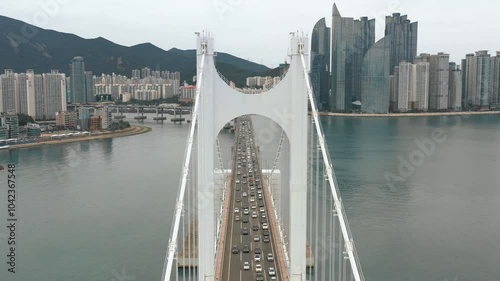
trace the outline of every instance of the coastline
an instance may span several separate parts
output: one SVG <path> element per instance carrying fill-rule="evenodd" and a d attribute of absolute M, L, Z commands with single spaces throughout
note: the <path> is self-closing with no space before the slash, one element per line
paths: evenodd
<path fill-rule="evenodd" d="M 152 129 L 148 127 L 138 126 L 131 126 L 131 127 L 123 130 L 112 132 L 105 133 L 100 135 L 88 136 L 69 138 L 67 139 L 49 140 L 32 143 L 24 144 L 17 144 L 9 146 L 8 150 L 13 149 L 25 148 L 46 145 L 56 145 L 77 142 L 93 140 L 115 138 L 121 137 L 132 136 L 142 134 L 150 132 Z"/>
<path fill-rule="evenodd" d="M 323 112 L 319 112 L 320 116 L 346 117 L 361 117 L 359 118 L 368 117 L 380 118 L 389 117 L 418 117 L 441 116 L 453 116 L 476 115 L 500 115 L 500 111 L 489 111 L 479 112 L 476 111 L 472 112 L 439 112 L 417 113 L 399 113 L 377 114 L 350 113 L 339 113 Z"/>

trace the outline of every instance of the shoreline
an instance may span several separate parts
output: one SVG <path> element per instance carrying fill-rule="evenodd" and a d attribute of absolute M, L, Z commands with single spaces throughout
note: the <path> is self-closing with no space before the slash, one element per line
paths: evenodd
<path fill-rule="evenodd" d="M 141 126 L 131 126 L 131 127 L 123 130 L 112 132 L 105 133 L 100 135 L 88 136 L 64 139 L 42 141 L 33 143 L 21 144 L 10 145 L 7 150 L 39 146 L 48 145 L 56 145 L 76 142 L 96 140 L 114 138 L 122 137 L 131 136 L 142 134 L 150 132 L 152 128 Z"/>
<path fill-rule="evenodd" d="M 500 115 L 500 111 L 489 111 L 479 112 L 475 111 L 473 112 L 440 112 L 418 113 L 391 113 L 385 114 L 351 113 L 339 113 L 323 112 L 319 112 L 320 117 L 321 116 L 344 117 L 373 117 L 377 118 L 392 117 L 419 117 L 442 116 L 453 116 L 476 115 Z"/>

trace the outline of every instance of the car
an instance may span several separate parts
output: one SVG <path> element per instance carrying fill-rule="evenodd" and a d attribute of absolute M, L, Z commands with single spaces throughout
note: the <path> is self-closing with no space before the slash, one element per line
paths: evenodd
<path fill-rule="evenodd" d="M 265 212 L 265 209 L 262 207 L 260 207 L 259 211 L 261 212 Z"/>
<path fill-rule="evenodd" d="M 234 211 L 234 213 L 239 213 L 239 208 L 235 208 Z"/>
<path fill-rule="evenodd" d="M 269 230 L 263 230 L 263 235 L 265 236 L 269 236 Z"/>
<path fill-rule="evenodd" d="M 239 184 L 240 182 L 239 178 L 238 180 L 237 178 L 236 183 Z"/>
<path fill-rule="evenodd" d="M 259 207 L 264 207 L 264 205 L 263 201 L 259 201 L 258 204 Z"/>
<path fill-rule="evenodd" d="M 240 217 L 239 216 L 235 216 L 235 221 L 240 221 Z"/>
<path fill-rule="evenodd" d="M 248 245 L 244 245 L 243 250 L 244 253 L 249 253 L 250 251 L 250 249 Z"/>
<path fill-rule="evenodd" d="M 253 241 L 255 242 L 259 242 L 260 240 L 260 236 L 258 235 L 254 235 Z"/>
<path fill-rule="evenodd" d="M 263 238 L 263 242 L 266 243 L 270 243 L 270 241 L 269 236 L 264 236 Z"/>
<path fill-rule="evenodd" d="M 272 253 L 268 253 L 267 256 L 267 261 L 274 261 L 274 257 Z"/>
<path fill-rule="evenodd" d="M 261 218 L 260 222 L 263 223 L 261 224 L 267 223 L 267 218 Z"/>
<path fill-rule="evenodd" d="M 237 186 L 236 189 L 236 191 L 241 191 L 241 187 L 239 186 Z"/>
<path fill-rule="evenodd" d="M 243 212 L 245 216 L 246 215 L 249 215 L 249 211 L 246 207 Z"/>
<path fill-rule="evenodd" d="M 258 194 L 262 194 L 262 190 L 258 190 L 257 192 Z"/>
<path fill-rule="evenodd" d="M 247 227 L 244 227 L 242 230 L 242 235 L 248 235 L 249 233 L 249 231 Z"/>
<path fill-rule="evenodd" d="M 255 254 L 254 257 L 254 261 L 256 262 L 260 262 L 261 260 L 261 255 L 259 254 Z"/>
<path fill-rule="evenodd" d="M 253 225 L 252 230 L 254 231 L 258 231 L 259 230 L 259 226 L 257 225 Z"/>
<path fill-rule="evenodd" d="M 256 281 L 264 281 L 263 273 L 261 272 L 257 272 L 256 275 Z"/>
<path fill-rule="evenodd" d="M 255 267 L 255 271 L 258 272 L 262 272 L 262 265 L 260 264 L 256 264 Z"/>
<path fill-rule="evenodd" d="M 243 178 L 247 178 L 247 175 L 245 174 L 244 173 Z M 245 159 L 244 162 L 246 162 Z"/>
<path fill-rule="evenodd" d="M 255 180 L 256 182 L 260 182 L 260 178 L 256 178 Z"/>
<path fill-rule="evenodd" d="M 243 180 L 242 183 L 245 184 L 248 182 L 245 180 Z"/>
<path fill-rule="evenodd" d="M 266 218 L 267 217 L 265 212 L 262 212 L 260 213 L 262 218 Z"/>
<path fill-rule="evenodd" d="M 250 270 L 250 266 L 249 262 L 244 262 L 243 267 L 244 270 L 246 271 Z"/>
<path fill-rule="evenodd" d="M 276 274 L 274 267 L 269 267 L 268 272 L 269 276 L 275 276 Z"/>
<path fill-rule="evenodd" d="M 277 279 L 275 276 L 271 276 L 269 280 L 272 281 L 276 281 Z"/>
<path fill-rule="evenodd" d="M 262 225 L 262 229 L 267 230 L 268 228 L 268 224 L 267 223 L 263 223 Z"/>
<path fill-rule="evenodd" d="M 261 254 L 261 248 L 260 247 L 256 247 L 254 251 L 256 254 Z"/>
<path fill-rule="evenodd" d="M 252 209 L 256 209 L 257 206 L 256 205 L 252 205 L 251 209 L 252 207 Z"/>
<path fill-rule="evenodd" d="M 234 254 L 238 254 L 239 252 L 239 250 L 237 246 L 235 245 L 233 245 L 232 252 Z"/>
<path fill-rule="evenodd" d="M 244 223 L 248 223 L 249 221 L 249 217 L 248 216 L 244 216 L 242 219 L 243 224 Z"/>
<path fill-rule="evenodd" d="M 253 197 L 251 197 L 250 200 L 250 202 L 255 202 L 255 198 Z"/>
<path fill-rule="evenodd" d="M 257 218 L 257 213 L 255 212 L 252 213 L 252 218 Z"/>
<path fill-rule="evenodd" d="M 241 198 L 236 198 L 236 202 L 241 202 Z"/>

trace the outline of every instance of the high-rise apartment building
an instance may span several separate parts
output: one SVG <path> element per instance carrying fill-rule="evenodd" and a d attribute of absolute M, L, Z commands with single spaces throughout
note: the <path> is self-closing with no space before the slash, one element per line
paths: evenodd
<path fill-rule="evenodd" d="M 78 104 L 83 104 L 87 103 L 86 91 L 85 80 L 85 65 L 84 61 L 82 57 L 75 57 L 71 62 L 70 66 L 71 88 L 71 102 Z"/>
<path fill-rule="evenodd" d="M 1 106 L 0 111 L 5 113 L 10 111 L 17 113 L 19 112 L 19 99 L 17 93 L 17 87 L 16 76 L 12 69 L 6 69 L 4 74 L 0 75 L 0 104 Z"/>
<path fill-rule="evenodd" d="M 43 91 L 43 86 L 42 84 L 38 85 L 41 87 L 37 88 L 36 87 L 34 70 L 30 69 L 26 71 L 26 84 L 27 90 L 26 88 L 27 104 L 27 114 L 32 117 L 36 120 L 36 99 L 35 94 Z"/>
<path fill-rule="evenodd" d="M 449 55 L 441 52 L 436 55 L 422 54 L 415 58 L 415 62 L 428 62 L 430 65 L 429 92 L 429 102 L 428 109 L 431 111 L 442 111 L 448 109 L 449 91 Z"/>
<path fill-rule="evenodd" d="M 391 35 L 391 43 L 390 41 L 391 49 L 391 63 L 390 61 L 391 74 L 394 74 L 394 68 L 402 61 L 413 63 L 417 53 L 418 24 L 418 22 L 411 22 L 406 15 L 403 16 L 399 13 L 395 13 L 391 16 L 386 16 L 385 36 Z"/>
<path fill-rule="evenodd" d="M 498 82 L 500 73 L 498 69 L 498 63 L 500 59 L 500 51 L 496 57 L 492 57 L 487 51 L 479 51 L 474 54 L 468 54 L 465 60 L 462 61 L 463 81 L 463 88 L 464 104 L 465 108 L 486 107 L 498 101 Z"/>
<path fill-rule="evenodd" d="M 359 20 L 342 17 L 335 3 L 333 9 L 331 55 L 331 94 L 329 104 L 330 110 L 335 111 L 350 111 L 353 101 L 362 100 L 361 86 L 362 68 L 363 61 L 368 51 L 375 42 L 375 20 L 363 17 Z"/>
<path fill-rule="evenodd" d="M 325 17 L 317 22 L 313 29 L 311 41 L 311 81 L 316 101 L 320 110 L 327 109 L 329 108 L 330 78 L 330 35 L 331 29 L 327 27 Z"/>
<path fill-rule="evenodd" d="M 449 88 L 448 105 L 450 110 L 457 111 L 462 111 L 462 73 L 459 67 L 454 63 L 450 63 L 450 68 L 449 73 L 450 77 L 449 80 Z"/>
<path fill-rule="evenodd" d="M 391 111 L 395 112 L 420 111 L 428 111 L 429 80 L 429 62 L 421 62 L 413 64 L 403 61 L 395 69 L 391 92 Z"/>
<path fill-rule="evenodd" d="M 56 112 L 65 111 L 67 107 L 66 94 L 66 79 L 65 74 L 58 73 L 58 70 L 52 70 L 51 73 L 42 74 L 43 78 L 45 106 L 43 110 L 43 115 L 45 119 L 50 120 L 54 120 L 56 116 Z"/>
<path fill-rule="evenodd" d="M 87 104 L 93 102 L 95 102 L 95 96 L 94 85 L 95 85 L 92 71 L 86 71 L 84 72 L 85 80 L 85 84 L 86 102 Z"/>

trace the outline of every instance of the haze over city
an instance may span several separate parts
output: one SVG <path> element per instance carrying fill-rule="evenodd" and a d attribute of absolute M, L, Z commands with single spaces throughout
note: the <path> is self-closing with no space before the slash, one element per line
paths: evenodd
<path fill-rule="evenodd" d="M 140 2 L 104 1 L 89 0 L 84 2 L 64 0 L 39 1 L 19 0 L 15 6 L 5 0 L 0 3 L 0 9 L 3 15 L 25 21 L 40 27 L 74 34 L 86 38 L 104 37 L 119 44 L 130 46 L 146 42 L 150 42 L 164 49 L 176 48 L 185 49 L 194 49 L 194 31 L 208 30 L 214 34 L 217 39 L 217 49 L 271 67 L 276 67 L 285 60 L 288 46 L 288 33 L 298 29 L 310 35 L 315 22 L 325 16 L 330 27 L 333 1 L 316 0 L 306 1 L 223 0 L 203 1 L 188 0 L 184 1 L 165 1 L 145 0 Z M 419 22 L 418 52 L 434 53 L 445 52 L 450 53 L 450 60 L 458 62 L 467 54 L 480 50 L 496 51 L 500 42 L 500 38 L 490 34 L 500 34 L 500 27 L 496 22 L 496 14 L 500 4 L 486 0 L 442 2 L 431 1 L 363 0 L 354 1 L 340 0 L 335 2 L 343 16 L 357 18 L 365 16 L 376 19 L 376 39 L 383 37 L 385 16 L 397 12 L 408 15 L 411 20 Z"/>

